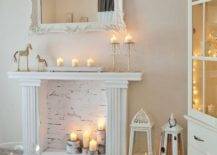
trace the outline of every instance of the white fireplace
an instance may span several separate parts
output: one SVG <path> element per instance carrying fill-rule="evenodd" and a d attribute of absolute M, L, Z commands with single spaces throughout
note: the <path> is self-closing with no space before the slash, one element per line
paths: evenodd
<path fill-rule="evenodd" d="M 73 130 L 75 127 L 78 131 L 82 129 L 85 121 L 91 126 L 94 126 L 94 123 L 98 117 L 102 116 L 106 118 L 106 155 L 127 155 L 127 95 L 128 85 L 130 81 L 140 81 L 142 78 L 142 73 L 110 73 L 106 72 L 98 73 L 76 73 L 54 72 L 9 72 L 8 75 L 11 79 L 19 79 L 22 90 L 22 118 L 24 155 L 66 155 L 64 148 L 64 137 L 67 133 L 67 128 L 70 128 L 70 122 L 72 122 Z M 77 129 L 73 124 L 79 124 Z M 64 117 L 61 115 L 64 111 Z M 46 148 L 52 148 L 50 150 Z"/>

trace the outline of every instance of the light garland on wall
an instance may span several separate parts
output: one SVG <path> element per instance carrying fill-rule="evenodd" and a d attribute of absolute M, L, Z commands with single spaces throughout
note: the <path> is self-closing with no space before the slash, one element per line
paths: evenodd
<path fill-rule="evenodd" d="M 207 56 L 212 57 L 217 57 L 217 33 L 215 32 L 213 32 L 209 34 L 208 37 L 206 44 L 207 48 L 206 52 L 207 50 Z"/>
<path fill-rule="evenodd" d="M 202 105 L 200 100 L 199 85 L 199 71 L 200 73 L 199 68 L 200 70 L 199 65 L 197 61 L 193 61 L 193 91 L 192 89 L 193 95 L 192 93 L 193 97 L 193 109 L 198 110 L 196 111 L 201 111 L 202 109 Z"/>

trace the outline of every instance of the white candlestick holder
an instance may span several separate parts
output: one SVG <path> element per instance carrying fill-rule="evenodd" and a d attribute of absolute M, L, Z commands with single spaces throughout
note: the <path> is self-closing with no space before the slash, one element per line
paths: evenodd
<path fill-rule="evenodd" d="M 125 42 L 126 47 L 127 45 L 128 55 L 128 71 L 131 71 L 132 63 L 131 65 L 132 61 L 131 59 L 132 57 L 132 53 L 135 49 L 135 42 L 131 41 L 132 42 Z"/>
<path fill-rule="evenodd" d="M 116 70 L 117 61 L 116 63 L 116 57 L 118 53 L 118 48 L 119 50 L 120 43 L 114 42 L 116 43 L 111 43 L 112 47 L 112 55 L 113 69 L 114 73 Z"/>

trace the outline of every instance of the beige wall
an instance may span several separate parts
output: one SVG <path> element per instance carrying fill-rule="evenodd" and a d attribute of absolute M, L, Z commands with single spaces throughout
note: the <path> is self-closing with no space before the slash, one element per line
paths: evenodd
<path fill-rule="evenodd" d="M 129 95 L 129 121 L 138 109 L 144 108 L 152 115 L 155 122 L 155 143 L 157 147 L 160 132 L 160 128 L 167 120 L 171 112 L 175 113 L 179 122 L 182 126 L 186 127 L 185 121 L 183 117 L 187 110 L 187 0 L 149 0 L 124 0 L 124 7 L 128 29 L 134 37 L 136 41 L 136 51 L 134 55 L 136 69 L 144 72 L 144 80 L 139 83 L 134 83 L 130 86 Z M 14 49 L 23 47 L 27 39 L 27 20 L 28 18 L 26 5 L 29 1 L 25 0 L 16 1 L 14 0 L 0 0 L 0 18 L 2 22 L 0 24 L 0 63 L 1 61 L 0 70 L 0 83 L 3 90 L 0 96 L 0 124 L 3 137 L 0 142 L 15 141 L 19 141 L 21 136 L 20 111 L 20 94 L 17 83 L 7 79 L 6 72 L 12 69 L 11 57 Z M 57 56 L 63 56 L 69 65 L 71 57 L 76 57 L 84 61 L 88 57 L 94 57 L 98 63 L 106 68 L 111 68 L 111 51 L 109 45 L 109 39 L 112 33 L 106 32 L 88 32 L 90 33 L 72 34 L 61 34 L 35 35 L 30 37 L 30 40 L 33 44 L 35 51 L 48 56 L 50 63 L 54 62 Z M 126 71 L 126 57 L 123 51 L 120 57 L 120 68 Z M 137 151 L 143 147 L 140 142 Z"/>

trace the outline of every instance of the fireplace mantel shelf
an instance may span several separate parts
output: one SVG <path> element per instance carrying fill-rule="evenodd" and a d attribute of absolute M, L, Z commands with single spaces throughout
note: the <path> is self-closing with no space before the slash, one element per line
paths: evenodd
<path fill-rule="evenodd" d="M 12 79 L 27 80 L 100 80 L 111 81 L 115 80 L 122 81 L 138 81 L 142 80 L 142 75 L 144 75 L 140 72 L 98 72 L 94 73 L 82 72 L 8 72 L 8 77 Z"/>
<path fill-rule="evenodd" d="M 107 107 L 106 142 L 106 155 L 127 155 L 127 108 L 128 90 L 128 86 L 131 81 L 141 81 L 142 79 L 143 73 L 139 72 L 95 72 L 97 73 L 89 72 L 8 72 L 8 76 L 9 78 L 18 80 L 20 82 L 22 93 L 22 114 L 23 139 L 24 155 L 37 155 L 31 152 L 35 152 L 36 148 L 46 148 L 46 144 L 42 143 L 40 140 L 40 122 L 39 124 L 40 114 L 38 108 L 39 103 L 45 100 L 39 97 L 47 95 L 41 95 L 43 91 L 46 92 L 47 82 L 42 81 L 57 80 L 72 80 L 79 81 L 77 80 L 96 81 L 103 81 L 106 94 Z M 39 155 L 66 155 L 65 151 L 59 152 L 58 151 L 50 153 L 45 151 Z"/>

